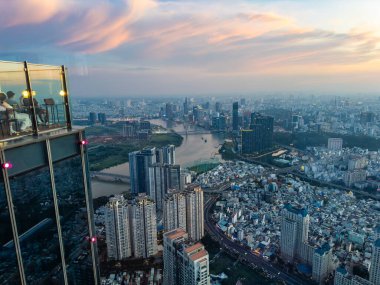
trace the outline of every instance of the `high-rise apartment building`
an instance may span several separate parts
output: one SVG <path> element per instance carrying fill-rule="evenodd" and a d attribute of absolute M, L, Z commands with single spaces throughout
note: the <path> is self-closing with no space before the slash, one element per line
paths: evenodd
<path fill-rule="evenodd" d="M 180 184 L 180 175 L 179 173 L 180 169 L 179 165 L 175 165 L 175 145 L 168 145 L 161 148 L 145 148 L 140 151 L 131 152 L 129 155 L 130 175 L 131 185 L 131 193 L 135 194 L 142 193 L 146 193 L 150 195 L 155 200 L 155 193 L 154 189 L 151 189 L 152 185 L 151 183 L 150 176 L 153 175 L 151 170 L 149 168 L 157 163 L 164 165 L 166 165 L 162 167 L 169 169 L 164 174 L 168 176 L 170 172 L 172 180 L 169 181 L 169 187 L 176 188 L 175 185 Z M 176 172 L 178 172 L 178 177 L 176 176 Z M 152 194 L 149 193 L 153 190 Z"/>
<path fill-rule="evenodd" d="M 239 115 L 238 108 L 239 110 L 238 102 L 234 102 L 233 104 L 232 113 L 232 127 L 233 131 L 237 132 L 239 129 Z"/>
<path fill-rule="evenodd" d="M 209 258 L 208 253 L 200 242 L 194 244 L 189 242 L 187 233 L 182 229 L 175 229 L 166 233 L 165 233 L 163 238 L 164 248 L 164 284 L 179 285 L 206 285 L 210 284 L 209 269 Z"/>
<path fill-rule="evenodd" d="M 156 162 L 158 163 L 174 165 L 175 163 L 175 146 L 173 145 L 168 145 L 161 148 L 157 148 L 156 151 Z"/>
<path fill-rule="evenodd" d="M 146 196 L 139 196 L 136 200 L 130 207 L 130 227 L 132 243 L 132 251 L 134 256 L 137 257 L 147 258 L 148 257 L 156 254 L 158 250 L 157 243 L 157 235 L 156 212 L 156 207 L 154 202 Z"/>
<path fill-rule="evenodd" d="M 181 192 L 177 191 L 178 192 L 169 193 L 165 198 L 163 204 L 163 211 L 164 227 L 165 231 L 169 231 L 178 228 L 186 230 L 191 240 L 196 241 L 200 240 L 204 235 L 204 220 L 203 197 L 203 191 L 200 186 L 194 184 L 190 184 L 185 191 Z"/>
<path fill-rule="evenodd" d="M 105 225 L 107 248 L 107 256 L 109 260 L 121 260 L 130 257 L 132 253 L 131 239 L 129 219 L 129 208 L 127 202 L 122 195 L 117 195 L 114 197 L 110 198 L 106 206 L 105 217 Z"/>
<path fill-rule="evenodd" d="M 163 222 L 165 231 L 170 231 L 174 229 L 180 228 L 186 231 L 186 216 L 187 218 L 186 209 L 186 193 L 177 191 L 167 195 L 163 203 Z"/>
<path fill-rule="evenodd" d="M 330 150 L 337 151 L 342 150 L 343 143 L 343 139 L 341 138 L 328 138 L 328 149 Z"/>
<path fill-rule="evenodd" d="M 162 210 L 162 202 L 169 189 L 182 190 L 181 183 L 181 169 L 179 165 L 173 165 L 167 164 L 155 163 L 149 167 L 149 173 L 148 178 L 149 188 L 147 189 L 147 193 L 156 203 L 157 209 Z"/>
<path fill-rule="evenodd" d="M 354 275 L 350 275 L 347 270 L 343 267 L 338 267 L 336 271 L 335 272 L 334 285 L 375 285 L 374 283 L 368 280 L 358 276 Z"/>
<path fill-rule="evenodd" d="M 369 281 L 373 283 L 375 285 L 380 285 L 380 239 L 377 239 L 374 243 L 372 251 L 371 264 L 369 274 Z"/>
<path fill-rule="evenodd" d="M 203 238 L 204 234 L 204 208 L 203 210 L 204 205 L 203 201 L 204 199 L 203 195 L 203 191 L 199 185 L 193 184 L 189 184 L 191 185 L 187 185 L 186 194 L 186 230 L 191 240 L 197 241 Z"/>
<path fill-rule="evenodd" d="M 315 250 L 313 258 L 312 271 L 312 276 L 313 280 L 319 284 L 325 284 L 325 279 L 327 278 L 331 271 L 332 263 L 332 253 L 330 245 L 326 243 L 320 247 Z"/>
<path fill-rule="evenodd" d="M 1 110 L 0 155 L 1 172 L 0 195 L 0 284 L 99 284 L 99 277 L 96 240 L 93 218 L 92 197 L 89 178 L 89 172 L 85 134 L 83 128 L 72 128 L 68 91 L 66 87 L 66 69 L 62 67 L 10 62 L 0 62 L 0 80 L 2 90 L 8 90 L 22 97 L 23 106 L 16 106 L 12 109 Z M 46 104 L 46 109 L 38 107 L 37 103 Z"/>
<path fill-rule="evenodd" d="M 300 250 L 302 249 L 304 243 L 307 243 L 308 239 L 308 235 L 310 219 L 306 209 L 304 208 L 293 206 L 290 204 L 286 204 L 283 209 L 281 213 L 281 236 L 280 240 L 281 254 L 282 258 L 287 262 L 292 262 L 296 258 L 300 258 L 301 254 Z"/>

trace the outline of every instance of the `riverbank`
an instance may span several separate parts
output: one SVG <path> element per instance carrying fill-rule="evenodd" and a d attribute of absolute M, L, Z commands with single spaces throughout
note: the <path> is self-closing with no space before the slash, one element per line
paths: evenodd
<path fill-rule="evenodd" d="M 350 147 L 348 148 L 358 147 L 372 151 L 377 151 L 380 144 L 380 140 L 373 137 L 361 135 L 360 136 L 354 135 L 345 135 L 334 133 L 325 133 L 307 132 L 303 133 L 275 132 L 273 138 L 275 142 L 284 145 L 291 145 L 299 149 L 303 150 L 307 147 L 320 146 L 327 146 L 328 138 L 343 138 L 343 147 Z"/>
<path fill-rule="evenodd" d="M 140 140 L 133 140 L 121 137 L 118 133 L 116 133 L 114 128 L 97 126 L 87 128 L 86 132 L 90 142 L 88 149 L 88 153 L 91 171 L 98 171 L 125 163 L 129 161 L 129 153 L 135 151 L 143 149 L 145 147 L 161 147 L 170 144 L 174 144 L 177 148 L 181 145 L 183 140 L 182 136 L 174 132 L 153 134 L 151 136 L 148 140 L 144 141 Z"/>

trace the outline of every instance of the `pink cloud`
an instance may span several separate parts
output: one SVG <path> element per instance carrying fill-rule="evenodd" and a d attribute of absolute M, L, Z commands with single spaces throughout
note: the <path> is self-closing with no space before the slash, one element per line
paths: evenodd
<path fill-rule="evenodd" d="M 2 11 L 2 14 L 0 18 L 0 28 L 7 28 L 20 25 L 42 23 L 50 19 L 56 15 L 60 11 L 65 8 L 65 3 L 60 0 L 13 0 L 9 1 L 0 1 L 0 11 Z"/>

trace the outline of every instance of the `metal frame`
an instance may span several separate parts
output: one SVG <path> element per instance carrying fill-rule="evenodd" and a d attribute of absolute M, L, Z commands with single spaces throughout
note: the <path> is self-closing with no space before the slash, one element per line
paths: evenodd
<path fill-rule="evenodd" d="M 64 249 L 58 202 L 54 174 L 54 163 L 53 163 L 49 137 L 46 137 L 38 141 L 45 141 L 45 148 L 47 156 L 47 165 L 49 168 L 51 188 L 53 199 L 58 236 L 61 256 L 61 260 L 63 279 L 65 285 L 69 284 L 66 267 L 66 263 Z M 26 279 L 24 270 L 19 238 L 17 228 L 17 223 L 15 215 L 9 178 L 7 169 L 3 168 L 2 170 L 5 193 L 7 198 L 10 220 L 12 228 L 14 242 L 17 260 L 18 269 L 22 285 L 26 285 Z M 86 149 L 85 145 L 80 144 L 80 150 L 77 156 L 80 156 L 83 175 L 83 190 L 85 193 L 85 200 L 87 211 L 87 223 L 90 239 L 95 235 L 95 230 L 93 216 L 91 215 L 92 207 L 92 198 L 88 181 L 88 163 Z M 94 284 L 96 285 L 100 284 L 99 275 L 99 270 L 97 254 L 97 244 L 90 242 L 91 249 L 92 269 L 94 276 Z M 5 149 L 0 149 L 0 159 L 1 165 L 6 162 Z M 84 139 L 83 131 L 80 131 L 76 134 L 79 139 L 78 144 Z M 27 143 L 17 144 L 17 147 L 29 144 L 34 142 L 25 142 Z M 59 135 L 54 137 L 60 137 L 65 135 Z"/>
<path fill-rule="evenodd" d="M 54 205 L 56 222 L 57 226 L 58 236 L 60 248 L 62 267 L 63 275 L 65 284 L 68 284 L 67 274 L 66 269 L 66 265 L 64 248 L 62 234 L 60 219 L 59 209 L 57 195 L 56 189 L 55 185 L 54 170 L 51 152 L 50 141 L 49 139 L 46 139 L 45 144 L 46 142 L 46 149 L 50 174 L 51 187 L 53 196 Z"/>
<path fill-rule="evenodd" d="M 87 211 L 89 227 L 89 231 L 90 239 L 95 236 L 94 222 L 91 218 L 92 205 L 92 201 L 89 199 L 92 199 L 91 194 L 89 190 L 91 185 L 88 185 L 88 178 L 87 180 L 88 172 L 88 167 L 87 162 L 88 164 L 86 149 L 86 145 L 80 144 L 80 153 L 82 162 L 83 178 L 85 192 L 86 200 Z M 94 284 L 100 284 L 100 281 L 98 279 L 99 274 L 99 270 L 97 256 L 97 249 L 96 244 L 91 242 L 91 250 L 93 266 L 94 278 Z M 79 132 L 79 137 L 80 141 L 85 140 L 83 132 Z"/>
<path fill-rule="evenodd" d="M 33 134 L 34 136 L 38 136 L 38 124 L 37 120 L 35 107 L 33 98 L 31 81 L 30 80 L 28 65 L 26 61 L 24 61 L 24 70 L 25 74 L 27 91 L 29 95 L 29 101 L 30 99 L 29 105 L 29 109 L 31 116 L 32 126 L 33 130 Z"/>
<path fill-rule="evenodd" d="M 70 130 L 72 129 L 72 125 L 70 109 L 68 97 L 69 96 L 69 92 L 67 86 L 66 73 L 66 69 L 64 65 L 62 65 L 61 68 L 62 89 L 65 92 L 64 97 L 65 110 L 66 118 L 66 125 L 68 130 Z"/>
<path fill-rule="evenodd" d="M 8 173 L 7 169 L 2 169 L 4 187 L 7 198 L 8 207 L 11 225 L 12 227 L 14 247 L 15 247 L 16 255 L 21 283 L 22 285 L 26 285 L 26 281 L 25 276 L 23 264 L 21 251 L 18 232 L 14 209 L 12 195 L 10 186 L 9 181 Z M 1 164 L 5 163 L 6 161 L 5 157 L 4 150 L 1 150 Z"/>

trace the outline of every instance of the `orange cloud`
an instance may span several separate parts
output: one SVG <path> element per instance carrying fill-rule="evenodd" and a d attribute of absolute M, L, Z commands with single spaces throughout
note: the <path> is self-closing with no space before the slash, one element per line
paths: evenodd
<path fill-rule="evenodd" d="M 106 51 L 118 47 L 129 39 L 130 33 L 128 26 L 142 17 L 146 11 L 156 6 L 155 2 L 151 0 L 130 0 L 121 7 L 112 7 L 109 2 L 102 3 L 85 13 L 77 25 L 69 30 L 67 38 L 59 42 L 58 44 L 64 46 L 73 46 L 88 53 L 97 53 Z"/>

